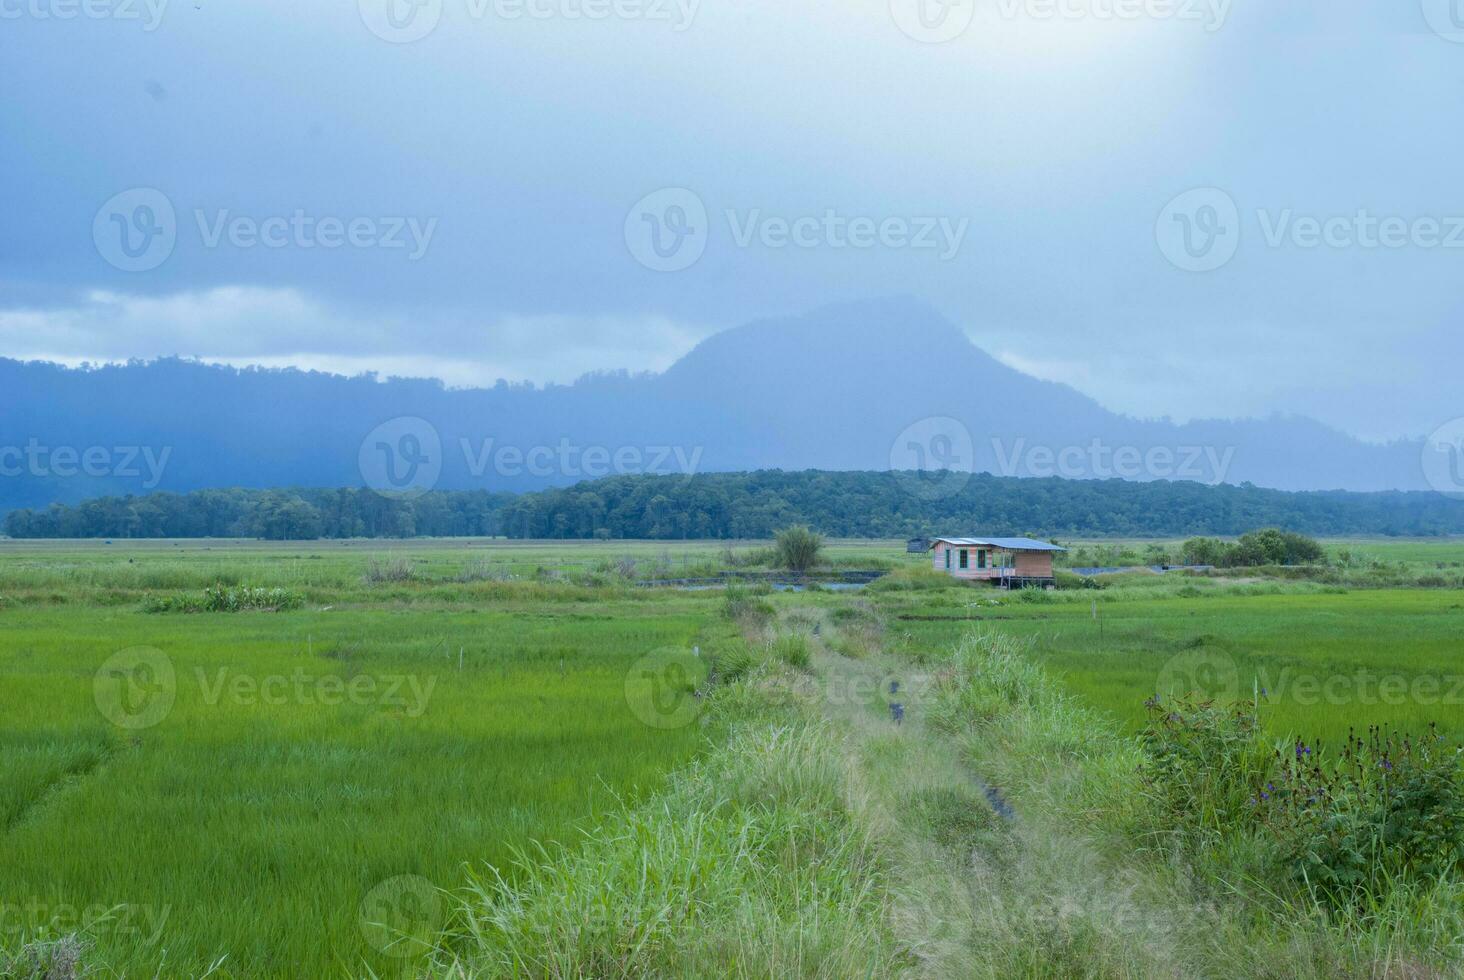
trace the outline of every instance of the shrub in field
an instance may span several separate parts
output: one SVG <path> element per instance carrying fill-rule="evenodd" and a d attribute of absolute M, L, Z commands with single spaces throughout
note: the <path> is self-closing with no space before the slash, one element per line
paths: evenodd
<path fill-rule="evenodd" d="M 785 529 L 777 533 L 775 544 L 776 561 L 779 566 L 795 572 L 806 572 L 818 564 L 823 543 L 822 537 L 805 526 L 797 525 Z"/>
<path fill-rule="evenodd" d="M 1287 754 L 1277 753 L 1277 773 L 1262 795 L 1253 801 L 1281 842 L 1281 857 L 1294 877 L 1336 906 L 1365 908 L 1378 902 L 1401 879 L 1438 880 L 1464 871 L 1464 776 L 1459 749 L 1440 736 L 1433 725 L 1425 736 L 1417 738 L 1373 726 L 1364 737 L 1350 732 L 1339 757 L 1325 759 L 1319 748 L 1298 741 Z"/>
<path fill-rule="evenodd" d="M 1454 881 L 1464 867 L 1464 776 L 1459 749 L 1431 728 L 1421 739 L 1375 727 L 1364 736 L 1349 734 L 1340 755 L 1329 757 L 1319 747 L 1300 741 L 1280 749 L 1268 744 L 1260 734 L 1254 702 L 1228 707 L 1182 699 L 1164 702 L 1149 700 L 1150 719 L 1141 739 L 1145 754 L 1142 776 L 1160 826 L 1176 830 L 1195 849 L 1256 832 L 1268 850 L 1268 873 L 1302 887 L 1335 909 L 1361 911 L 1384 904 L 1403 881 Z"/>
<path fill-rule="evenodd" d="M 159 613 L 180 612 L 184 613 L 203 612 L 236 612 L 249 610 L 280 611 L 299 608 L 304 602 L 304 597 L 299 593 L 282 588 L 213 586 L 200 593 L 181 593 L 171 596 L 149 597 L 144 604 L 145 611 Z"/>
<path fill-rule="evenodd" d="M 1318 541 L 1308 536 L 1275 528 L 1267 528 L 1244 534 L 1233 544 L 1213 538 L 1192 538 L 1183 543 L 1180 553 L 1183 564 L 1200 564 L 1228 567 L 1288 566 L 1323 563 L 1326 553 Z"/>

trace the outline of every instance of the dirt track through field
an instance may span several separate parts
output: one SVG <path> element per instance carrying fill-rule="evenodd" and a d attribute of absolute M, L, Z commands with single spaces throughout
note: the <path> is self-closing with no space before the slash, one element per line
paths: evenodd
<path fill-rule="evenodd" d="M 1028 814 L 970 768 L 959 740 L 931 724 L 936 673 L 880 652 L 856 659 L 837 654 L 822 642 L 834 632 L 827 621 L 812 639 L 813 663 L 825 716 L 845 735 L 846 761 L 857 797 L 853 805 L 893 857 L 892 881 L 894 930 L 908 945 L 914 977 L 1021 975 L 1051 977 L 1079 975 L 1160 977 L 1203 973 L 1185 970 L 1178 940 L 1187 927 L 1180 910 L 1158 904 L 1139 874 L 1101 859 L 1080 832 L 1072 832 L 1039 813 Z M 1086 939 L 1098 933 L 1125 938 L 1094 946 L 1120 948 L 1122 960 L 1089 960 Z M 903 721 L 895 723 L 890 704 L 903 705 Z"/>

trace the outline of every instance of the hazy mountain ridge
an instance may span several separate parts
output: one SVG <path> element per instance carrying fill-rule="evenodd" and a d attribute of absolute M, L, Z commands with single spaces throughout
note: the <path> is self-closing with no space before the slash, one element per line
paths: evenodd
<path fill-rule="evenodd" d="M 226 486 L 359 486 L 365 483 L 357 455 L 371 430 L 396 417 L 428 421 L 442 446 L 439 488 L 526 491 L 620 473 L 791 469 L 861 470 L 899 468 L 949 461 L 952 444 L 959 466 L 1006 475 L 1248 482 L 1283 489 L 1423 489 L 1418 443 L 1367 444 L 1308 419 L 1210 420 L 1177 425 L 1118 416 L 1071 388 L 1018 373 L 971 344 L 959 329 L 922 304 L 900 299 L 829 307 L 801 317 L 758 321 L 712 336 L 660 375 L 597 375 L 568 386 L 500 385 L 455 391 L 434 380 L 349 377 L 300 370 L 236 369 L 177 359 L 82 369 L 0 359 L 0 510 L 111 494 Z M 538 447 L 543 466 L 521 460 Z"/>

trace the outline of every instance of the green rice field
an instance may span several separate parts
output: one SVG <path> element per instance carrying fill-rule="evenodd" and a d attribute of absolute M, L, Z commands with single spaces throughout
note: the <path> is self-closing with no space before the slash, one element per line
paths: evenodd
<path fill-rule="evenodd" d="M 626 676 L 637 659 L 654 650 L 691 646 L 715 606 L 692 595 L 644 590 L 616 595 L 564 586 L 362 584 L 366 558 L 342 548 L 316 560 L 294 550 L 189 546 L 107 550 L 4 548 L 0 564 L 0 810 L 0 944 L 101 919 L 90 931 L 105 962 L 128 975 L 198 976 L 218 961 L 223 976 L 409 974 L 416 932 L 444 927 L 446 905 L 431 890 L 460 885 L 465 864 L 512 870 L 513 849 L 537 840 L 571 839 L 619 794 L 644 793 L 706 741 L 698 728 L 650 728 L 626 706 Z M 142 611 L 139 590 L 189 588 L 218 578 L 301 588 L 310 597 L 301 609 L 279 612 L 151 614 Z M 462 562 L 456 548 L 414 548 L 423 564 Z"/>
<path fill-rule="evenodd" d="M 0 949 L 80 929 L 110 976 L 415 976 L 422 951 L 453 927 L 451 894 L 491 867 L 513 879 L 519 852 L 536 841 L 573 843 L 614 804 L 656 791 L 669 772 L 716 744 L 717 733 L 701 724 L 656 726 L 627 703 L 627 684 L 640 658 L 720 643 L 730 629 L 721 592 L 638 587 L 637 580 L 712 575 L 764 547 L 758 543 L 558 543 L 449 540 L 426 542 L 0 542 Z M 859 607 L 879 615 L 886 650 L 918 659 L 932 657 L 974 629 L 1015 633 L 1067 690 L 1134 729 L 1142 724 L 1146 697 L 1188 689 L 1237 698 L 1265 688 L 1260 711 L 1269 732 L 1335 740 L 1351 726 L 1386 722 L 1416 730 L 1431 721 L 1464 735 L 1464 593 L 1452 588 L 1345 588 L 1304 581 L 1127 575 L 1100 588 L 1017 595 L 943 580 L 900 542 L 832 542 L 827 556 L 836 567 L 897 570 L 865 592 L 776 594 L 777 606 Z M 151 611 L 214 587 L 286 590 L 279 611 Z M 1455 561 L 1464 548 L 1454 542 L 1330 542 L 1329 548 L 1379 548 L 1389 561 L 1428 565 Z"/>

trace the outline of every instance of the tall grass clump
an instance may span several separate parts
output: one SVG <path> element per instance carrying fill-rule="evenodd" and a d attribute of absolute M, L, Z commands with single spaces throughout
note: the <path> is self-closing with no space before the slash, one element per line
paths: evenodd
<path fill-rule="evenodd" d="M 823 538 L 804 525 L 796 525 L 777 532 L 774 549 L 777 564 L 781 567 L 799 573 L 805 572 L 815 567 L 819 562 L 823 545 Z"/>
<path fill-rule="evenodd" d="M 86 943 L 73 933 L 52 939 L 43 938 L 21 944 L 14 952 L 8 952 L 0 945 L 0 980 L 77 980 L 90 974 L 83 960 L 86 950 Z"/>
<path fill-rule="evenodd" d="M 757 591 L 730 581 L 724 590 L 722 608 L 723 615 L 741 628 L 744 632 L 759 633 L 765 630 L 776 615 L 775 608 L 764 596 Z"/>
<path fill-rule="evenodd" d="M 769 651 L 771 657 L 797 670 L 808 670 L 811 665 L 811 656 L 809 642 L 803 633 L 782 633 L 770 642 Z"/>
<path fill-rule="evenodd" d="M 408 558 L 371 559 L 368 563 L 362 579 L 369 584 L 410 582 L 418 578 L 412 562 Z"/>
<path fill-rule="evenodd" d="M 672 777 L 665 791 L 648 801 L 615 814 L 579 847 L 523 850 L 509 876 L 491 868 L 472 882 L 461 910 L 462 929 L 448 940 L 437 967 L 442 976 L 640 977 L 725 976 L 829 977 L 892 975 L 898 965 L 895 945 L 885 926 L 884 874 L 874 846 L 851 817 L 845 771 L 833 736 L 818 724 L 791 716 L 745 723 L 769 710 L 752 686 L 740 685 L 716 695 L 733 715 L 733 732 L 727 744 Z"/>

